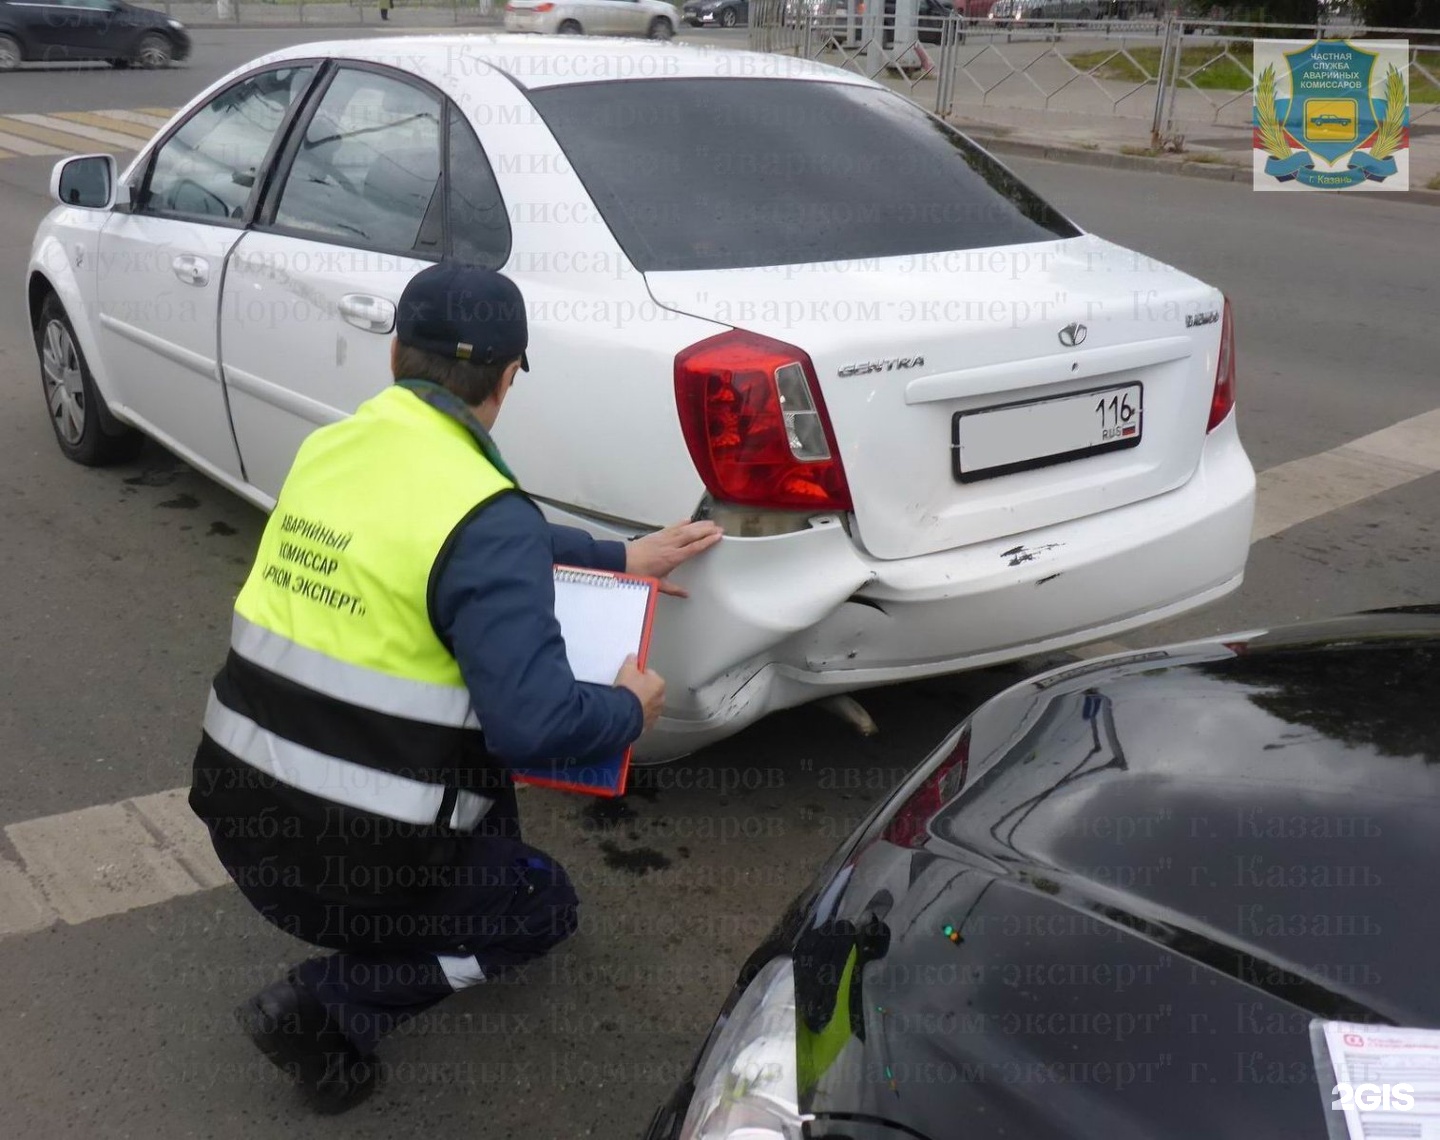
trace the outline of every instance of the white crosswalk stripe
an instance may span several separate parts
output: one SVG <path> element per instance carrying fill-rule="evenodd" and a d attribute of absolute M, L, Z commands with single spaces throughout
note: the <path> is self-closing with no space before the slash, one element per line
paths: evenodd
<path fill-rule="evenodd" d="M 7 116 L 10 120 L 27 123 L 50 130 L 79 136 L 84 139 L 96 141 L 120 150 L 136 150 L 143 144 L 141 140 L 132 135 L 112 131 L 67 119 L 43 114 L 24 113 Z"/>

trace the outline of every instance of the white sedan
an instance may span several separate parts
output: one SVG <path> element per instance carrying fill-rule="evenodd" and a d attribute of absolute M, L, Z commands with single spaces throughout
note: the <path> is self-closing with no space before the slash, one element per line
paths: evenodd
<path fill-rule="evenodd" d="M 666 0 L 509 0 L 505 7 L 504 26 L 506 31 L 570 35 L 616 35 L 664 40 L 672 38 L 676 32 L 677 14 L 675 6 Z"/>
<path fill-rule="evenodd" d="M 528 298 L 531 367 L 508 399 L 497 438 L 524 486 L 553 519 L 623 539 L 687 516 L 720 519 L 728 537 L 677 574 L 691 600 L 662 599 L 650 661 L 669 680 L 667 713 L 636 755 L 668 759 L 727 736 L 771 711 L 870 686 L 952 672 L 1122 634 L 1220 598 L 1240 585 L 1248 551 L 1256 481 L 1236 431 L 1234 333 L 1228 301 L 1212 286 L 1080 230 L 957 131 L 875 82 L 813 63 L 637 42 L 451 36 L 296 45 L 247 64 L 196 97 L 119 176 L 107 155 L 62 161 L 51 182 L 59 204 L 38 228 L 25 287 L 58 445 L 78 463 L 101 464 L 131 457 L 142 432 L 261 508 L 270 508 L 302 439 L 386 386 L 397 298 L 413 273 L 442 257 L 503 269 Z"/>

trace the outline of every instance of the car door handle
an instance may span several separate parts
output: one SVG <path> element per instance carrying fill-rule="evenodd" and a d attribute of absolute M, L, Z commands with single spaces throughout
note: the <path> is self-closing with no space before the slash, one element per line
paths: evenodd
<path fill-rule="evenodd" d="M 203 286 L 208 283 L 209 275 L 209 264 L 205 259 L 195 255 L 178 255 L 172 261 L 172 267 L 175 274 L 181 281 L 191 285 Z"/>
<path fill-rule="evenodd" d="M 396 310 L 394 304 L 386 299 L 362 294 L 348 294 L 341 298 L 339 305 L 340 313 L 345 321 L 365 331 L 384 334 L 394 329 Z"/>

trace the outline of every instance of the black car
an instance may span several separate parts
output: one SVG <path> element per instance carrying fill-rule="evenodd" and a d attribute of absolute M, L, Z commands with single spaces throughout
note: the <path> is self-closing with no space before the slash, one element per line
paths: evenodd
<path fill-rule="evenodd" d="M 682 19 L 691 26 L 711 26 L 734 27 L 738 25 L 748 23 L 748 0 L 686 0 L 682 9 Z"/>
<path fill-rule="evenodd" d="M 116 67 L 160 68 L 189 56 L 192 41 L 182 24 L 162 13 L 115 0 L 0 0 L 0 71 L 13 70 L 25 61 L 64 62 L 87 60 L 107 61 Z"/>
<path fill-rule="evenodd" d="M 1440 917 L 1433 890 L 1440 842 L 1440 606 L 1387 611 L 1066 666 L 1003 692 L 962 723 L 834 856 L 749 961 L 688 1078 L 650 1124 L 649 1140 L 704 1140 L 735 1135 L 822 1140 L 1216 1140 L 1325 1138 L 1338 1083 L 1322 1034 L 1325 1021 L 1347 1046 L 1376 1027 L 1440 1028 L 1440 993 L 1432 974 Z M 1382 1135 L 1420 1135 L 1402 1119 Z"/>

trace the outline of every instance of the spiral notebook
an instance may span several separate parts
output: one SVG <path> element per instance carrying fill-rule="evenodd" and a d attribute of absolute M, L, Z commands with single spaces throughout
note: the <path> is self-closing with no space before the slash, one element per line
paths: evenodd
<path fill-rule="evenodd" d="M 642 668 L 646 662 L 658 585 L 655 579 L 614 572 L 555 566 L 555 611 L 566 645 L 568 659 L 577 681 L 611 686 L 627 655 L 635 654 Z M 540 764 L 513 768 L 517 782 L 611 797 L 624 794 L 632 750 L 626 749 L 623 754 L 602 760 L 553 760 Z"/>

